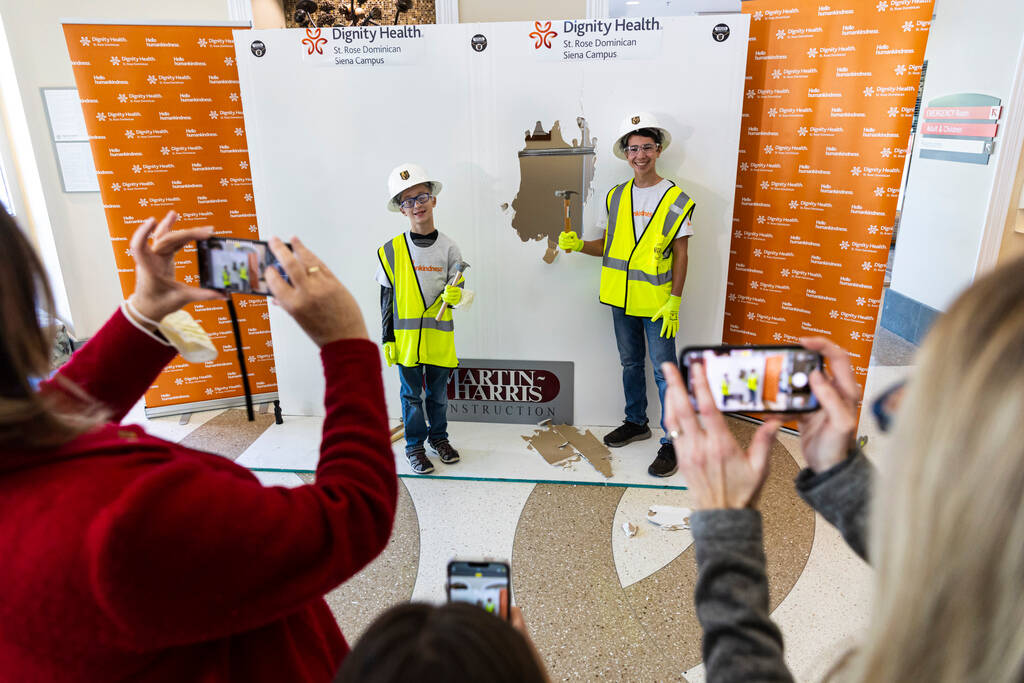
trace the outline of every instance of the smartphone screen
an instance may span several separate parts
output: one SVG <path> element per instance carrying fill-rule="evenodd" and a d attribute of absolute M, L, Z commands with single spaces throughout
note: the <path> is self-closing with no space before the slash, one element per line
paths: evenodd
<path fill-rule="evenodd" d="M 712 395 L 719 410 L 723 412 L 752 412 L 771 413 L 810 412 L 821 407 L 811 390 L 809 378 L 813 370 L 822 368 L 823 361 L 820 354 L 800 346 L 718 346 L 714 347 L 687 347 L 680 354 L 680 365 L 689 393 L 693 396 L 689 372 L 690 364 L 696 361 L 703 363 Z"/>
<path fill-rule="evenodd" d="M 265 277 L 266 268 L 274 267 L 288 281 L 283 269 L 265 241 L 215 237 L 197 241 L 197 246 L 200 280 L 200 287 L 215 289 L 219 291 L 271 296 Z"/>
<path fill-rule="evenodd" d="M 502 562 L 477 562 L 452 560 L 448 565 L 447 579 L 448 599 L 452 602 L 465 602 L 476 605 L 488 612 L 507 619 L 509 610 L 510 596 L 510 579 L 509 564 Z"/>

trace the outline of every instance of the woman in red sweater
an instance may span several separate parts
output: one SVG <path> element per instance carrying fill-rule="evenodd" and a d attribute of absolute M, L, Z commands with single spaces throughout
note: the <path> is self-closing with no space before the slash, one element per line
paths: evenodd
<path fill-rule="evenodd" d="M 189 241 L 210 237 L 211 228 L 170 231 L 176 215 L 145 222 L 131 239 L 137 285 L 130 301 L 57 374 L 34 389 L 30 380 L 47 375 L 53 333 L 38 326 L 36 306 L 52 307 L 52 297 L 40 262 L 12 218 L 0 211 L 0 541 L 0 681 L 329 681 L 349 649 L 322 596 L 361 569 L 383 549 L 391 533 L 398 486 L 388 432 L 378 350 L 370 341 L 356 302 L 328 268 L 296 239 L 293 254 L 276 238 L 270 244 L 292 283 L 270 270 L 267 279 L 276 299 L 319 347 L 326 378 L 326 416 L 315 484 L 292 489 L 263 487 L 249 471 L 222 457 L 193 450 L 147 435 L 141 427 L 118 424 L 175 354 L 141 318 L 157 320 L 191 302 L 222 297 L 219 293 L 174 282 L 174 253 Z"/>

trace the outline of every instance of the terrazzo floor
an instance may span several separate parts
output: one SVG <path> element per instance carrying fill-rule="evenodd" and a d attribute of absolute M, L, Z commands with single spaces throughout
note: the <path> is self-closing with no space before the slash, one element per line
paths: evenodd
<path fill-rule="evenodd" d="M 491 433 L 473 423 L 451 423 L 452 440 L 463 451 L 464 463 L 449 467 L 436 464 L 436 476 L 414 476 L 400 456 L 399 504 L 392 537 L 384 552 L 359 574 L 326 598 L 348 640 L 353 643 L 375 616 L 392 605 L 408 600 L 443 601 L 446 562 L 453 558 L 510 560 L 514 600 L 523 610 L 527 624 L 553 680 L 704 681 L 699 631 L 692 600 L 696 574 L 689 530 L 663 531 L 644 520 L 649 505 L 688 505 L 689 495 L 679 474 L 663 482 L 647 476 L 646 468 L 658 446 L 655 438 L 613 451 L 613 480 L 606 480 L 583 462 L 566 469 L 549 465 L 520 438 L 533 431 L 526 426 L 502 425 Z M 791 483 L 802 464 L 797 437 L 781 433 L 771 453 L 771 473 L 761 497 L 773 616 L 785 636 L 787 661 L 798 680 L 819 680 L 839 655 L 852 646 L 867 622 L 871 570 L 847 548 L 838 533 L 799 500 Z M 321 421 L 286 417 L 284 425 L 275 425 L 268 414 L 249 424 L 242 409 L 193 413 L 185 425 L 176 417 L 146 420 L 140 405 L 125 420 L 141 424 L 152 434 L 224 455 L 252 468 L 266 486 L 296 486 L 312 482 Z M 865 405 L 911 370 L 915 347 L 879 327 L 868 374 Z M 885 440 L 865 408 L 858 433 L 868 437 L 865 451 L 873 460 L 884 456 Z M 750 439 L 755 427 L 740 419 L 728 420 L 740 443 Z M 628 539 L 621 528 L 626 520 L 639 526 L 637 535 Z M 610 427 L 591 428 L 601 437 Z"/>

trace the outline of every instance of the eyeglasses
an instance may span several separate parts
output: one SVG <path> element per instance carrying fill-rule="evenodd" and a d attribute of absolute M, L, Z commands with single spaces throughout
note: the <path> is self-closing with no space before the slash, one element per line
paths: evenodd
<path fill-rule="evenodd" d="M 433 196 L 429 193 L 421 193 L 419 195 L 402 200 L 399 204 L 402 209 L 409 209 L 414 206 L 421 206 L 427 203 Z"/>
<path fill-rule="evenodd" d="M 643 145 L 633 145 L 627 146 L 623 149 L 627 155 L 634 155 L 641 151 L 648 154 L 653 152 L 660 148 L 660 145 L 648 143 Z"/>
<path fill-rule="evenodd" d="M 888 389 L 874 401 L 871 407 L 879 428 L 883 433 L 889 431 L 892 426 L 894 417 L 901 402 L 905 391 L 906 385 L 906 381 L 901 381 Z"/>

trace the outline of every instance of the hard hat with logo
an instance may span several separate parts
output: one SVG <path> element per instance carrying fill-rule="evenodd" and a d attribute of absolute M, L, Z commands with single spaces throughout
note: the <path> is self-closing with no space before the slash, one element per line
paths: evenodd
<path fill-rule="evenodd" d="M 405 163 L 394 168 L 389 175 L 388 182 L 389 199 L 387 205 L 388 211 L 399 212 L 400 208 L 397 200 L 404 191 L 417 185 L 426 183 L 431 186 L 431 193 L 435 196 L 441 191 L 442 185 L 439 181 L 431 179 L 423 167 L 414 163 Z"/>
<path fill-rule="evenodd" d="M 661 149 L 666 150 L 671 141 L 671 136 L 668 130 L 661 126 L 656 118 L 650 112 L 635 112 L 626 116 L 619 128 L 619 132 L 613 144 L 613 154 L 620 159 L 627 159 L 620 143 L 623 138 L 634 132 L 644 128 L 650 128 L 658 130 L 662 134 Z"/>

